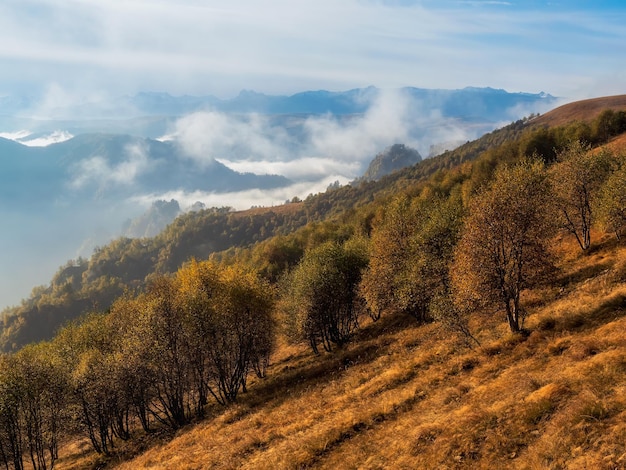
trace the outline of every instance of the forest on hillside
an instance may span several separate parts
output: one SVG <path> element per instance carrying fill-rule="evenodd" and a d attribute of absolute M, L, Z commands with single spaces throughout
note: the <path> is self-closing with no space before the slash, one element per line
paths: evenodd
<path fill-rule="evenodd" d="M 85 436 L 97 453 L 109 454 L 117 441 L 131 439 L 141 428 L 146 434 L 159 427 L 176 429 L 203 416 L 209 400 L 224 405 L 236 401 L 252 373 L 263 378 L 277 337 L 308 344 L 313 355 L 336 350 L 352 340 L 366 317 L 375 322 L 384 316 L 410 316 L 419 324 L 434 323 L 458 335 L 470 348 L 479 342 L 471 332 L 469 317 L 479 312 L 502 316 L 512 333 L 527 335 L 524 291 L 551 282 L 557 270 L 555 242 L 559 233 L 570 233 L 582 253 L 592 249 L 594 230 L 613 234 L 620 241 L 626 226 L 626 157 L 601 146 L 611 138 L 626 131 L 626 112 L 607 110 L 591 123 L 577 122 L 559 128 L 532 127 L 532 120 L 521 121 L 443 155 L 374 182 L 338 188 L 293 204 L 290 211 L 247 214 L 214 209 L 184 215 L 154 239 L 120 239 L 96 251 L 90 260 L 79 260 L 62 267 L 49 287 L 38 289 L 22 306 L 3 313 L 3 348 L 16 350 L 0 357 L 0 461 L 8 468 L 23 469 L 25 456 L 36 469 L 51 468 L 59 456 L 59 441 L 75 435 Z M 92 313 L 63 326 L 52 339 L 20 348 L 26 343 L 42 338 L 86 309 Z"/>

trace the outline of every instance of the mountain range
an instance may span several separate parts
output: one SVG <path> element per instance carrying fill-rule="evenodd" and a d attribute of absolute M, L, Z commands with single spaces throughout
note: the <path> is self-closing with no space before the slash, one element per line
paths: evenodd
<path fill-rule="evenodd" d="M 92 131 L 122 132 L 124 128 L 148 137 L 158 137 L 158 133 L 163 131 L 172 116 L 180 116 L 200 111 L 212 110 L 227 113 L 256 113 L 268 115 L 313 115 L 328 114 L 339 116 L 365 113 L 374 101 L 390 90 L 383 90 L 372 86 L 337 92 L 324 90 L 306 91 L 290 95 L 269 95 L 249 90 L 243 90 L 234 98 L 223 99 L 212 96 L 174 96 L 164 92 L 141 92 L 131 96 L 124 96 L 42 108 L 39 103 L 43 100 L 43 96 L 10 96 L 0 97 L 0 127 L 14 126 L 41 129 L 51 129 L 50 125 L 55 124 L 54 129 L 63 128 L 75 133 Z M 502 89 L 469 87 L 454 90 L 405 87 L 392 91 L 418 103 L 424 116 L 435 113 L 440 117 L 476 121 L 500 122 L 512 120 L 539 108 L 547 109 L 557 101 L 556 97 L 546 93 L 508 92 Z M 119 119 L 128 120 L 123 126 Z M 45 116 L 56 121 L 50 123 Z"/>
<path fill-rule="evenodd" d="M 338 115 L 364 113 L 367 109 L 369 104 L 384 91 L 375 87 L 368 87 L 339 92 L 334 92 L 323 90 L 302 92 L 287 96 L 268 95 L 248 90 L 241 91 L 238 96 L 230 99 L 221 99 L 211 96 L 189 96 L 175 97 L 165 93 L 156 93 L 144 92 L 121 100 L 126 105 L 137 109 L 144 114 L 184 114 L 204 109 L 210 108 L 225 112 L 246 113 L 253 112 L 267 114 L 321 114 L 328 113 Z M 448 117 L 476 118 L 498 120 L 503 117 L 503 110 L 525 104 L 532 104 L 538 101 L 553 102 L 556 98 L 543 92 L 537 93 L 510 93 L 501 89 L 469 87 L 453 90 L 404 87 L 398 91 L 411 98 L 419 100 L 426 110 L 441 110 L 443 116 Z"/>

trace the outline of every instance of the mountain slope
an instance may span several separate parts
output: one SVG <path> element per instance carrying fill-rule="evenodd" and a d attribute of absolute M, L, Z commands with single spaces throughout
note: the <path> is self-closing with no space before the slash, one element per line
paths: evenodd
<path fill-rule="evenodd" d="M 520 120 L 451 151 L 383 177 L 378 181 L 365 182 L 333 189 L 307 198 L 303 203 L 289 204 L 280 208 L 269 208 L 233 213 L 211 210 L 188 214 L 178 219 L 158 236 L 144 241 L 121 239 L 99 249 L 85 266 L 85 273 L 80 284 L 71 297 L 64 295 L 63 284 L 54 279 L 45 289 L 27 299 L 23 305 L 5 312 L 8 319 L 1 326 L 0 345 L 5 350 L 22 346 L 25 342 L 49 338 L 57 327 L 65 321 L 84 312 L 85 305 L 92 307 L 91 295 L 105 309 L 127 284 L 139 288 L 151 272 L 173 272 L 190 257 L 202 259 L 226 250 L 232 252 L 279 234 L 286 235 L 308 223 L 326 220 L 337 222 L 357 213 L 362 219 L 359 223 L 365 232 L 370 231 L 373 215 L 371 206 L 386 200 L 409 188 L 421 188 L 434 175 L 455 182 L 461 164 L 473 161 L 482 155 L 479 173 L 486 177 L 499 160 L 514 158 L 521 154 L 531 155 L 544 146 L 554 153 L 555 146 L 566 144 L 554 140 L 553 135 L 542 129 L 538 135 L 533 120 Z M 287 266 L 277 253 L 278 260 L 269 262 L 264 268 L 273 279 Z M 265 248 L 271 253 L 278 249 L 272 246 Z M 61 309 L 57 308 L 61 298 L 65 306 Z M 476 185 L 480 184 L 480 178 L 476 178 Z M 45 321 L 36 321 L 45 316 Z M 455 168 L 456 173 L 448 171 Z"/>
<path fill-rule="evenodd" d="M 119 454 L 106 467 L 125 469 L 152 468 L 279 469 L 300 468 L 622 468 L 626 462 L 626 402 L 623 388 L 626 381 L 626 345 L 622 334 L 626 326 L 625 249 L 606 238 L 591 257 L 577 254 L 574 240 L 567 241 L 562 276 L 552 285 L 527 293 L 533 301 L 528 320 L 529 336 L 511 335 L 497 316 L 477 315 L 471 325 L 482 346 L 470 349 L 436 324 L 419 326 L 408 317 L 384 317 L 376 323 L 366 323 L 350 344 L 330 354 L 314 355 L 305 347 L 280 344 L 265 379 L 254 381 L 236 403 L 226 408 L 212 405 L 208 412 L 210 418 L 175 432 L 146 436 L 136 447 L 120 443 Z M 105 463 L 95 455 L 82 452 L 78 442 L 61 450 L 64 456 L 56 468 L 88 468 Z"/>
<path fill-rule="evenodd" d="M 598 117 L 601 112 L 608 109 L 617 110 L 626 110 L 626 95 L 617 95 L 615 96 L 589 99 L 566 104 L 558 107 L 540 116 L 533 120 L 533 124 L 539 125 L 558 126 L 564 125 L 573 121 L 584 121 L 588 122 Z"/>
<path fill-rule="evenodd" d="M 521 331 L 512 334 L 503 317 L 504 306 L 482 304 L 456 312 L 453 303 L 440 304 L 465 318 L 472 337 L 452 334 L 455 324 L 440 318 L 435 310 L 431 319 L 403 314 L 401 309 L 383 307 L 378 322 L 363 314 L 348 343 L 336 344 L 320 354 L 313 354 L 306 344 L 289 343 L 291 310 L 277 309 L 278 341 L 267 377 L 254 379 L 230 406 L 209 403 L 189 426 L 169 431 L 153 423 L 158 432 L 139 432 L 125 443 L 111 437 L 112 453 L 101 457 L 85 450 L 84 440 L 66 441 L 58 468 L 110 467 L 141 468 L 622 468 L 626 462 L 626 346 L 623 333 L 626 309 L 626 249 L 622 242 L 599 226 L 592 232 L 593 247 L 582 253 L 573 235 L 561 231 L 549 239 L 554 271 L 521 291 L 525 322 Z M 489 194 L 498 172 L 535 154 L 541 139 L 558 144 L 557 153 L 568 147 L 579 124 L 562 128 L 534 129 L 526 121 L 512 124 L 503 134 L 513 138 L 495 146 L 502 135 L 485 136 L 485 141 L 458 154 L 438 157 L 435 165 L 424 162 L 358 188 L 337 188 L 283 207 L 282 216 L 291 213 L 294 226 L 310 216 L 328 219 L 247 249 L 231 249 L 220 258 L 223 263 L 282 263 L 286 270 L 305 252 L 318 254 L 327 241 L 358 247 L 376 247 L 370 259 L 388 257 L 380 247 L 392 245 L 391 261 L 405 253 L 413 253 L 407 266 L 388 265 L 402 275 L 423 261 L 415 251 L 402 251 L 402 245 L 427 237 L 430 242 L 413 246 L 421 251 L 435 250 L 429 260 L 442 258 L 450 280 L 455 273 L 472 276 L 440 244 L 453 242 L 455 232 L 441 229 L 457 225 L 462 209 L 476 210 L 474 194 Z M 32 303 L 41 306 L 46 294 L 60 310 L 83 281 L 91 280 L 94 294 L 98 285 L 112 286 L 129 269 L 145 273 L 155 259 L 171 273 L 190 251 L 180 249 L 179 240 L 192 237 L 191 247 L 210 245 L 225 235 L 247 237 L 266 234 L 277 213 L 256 211 L 234 214 L 205 211 L 181 217 L 165 231 L 175 242 L 157 254 L 155 240 L 120 240 L 102 249 L 90 260 L 66 266 L 56 277 L 54 287 Z M 98 334 L 118 332 L 121 345 L 143 331 L 144 322 L 132 322 L 134 312 L 148 310 L 162 303 L 140 297 L 139 304 L 128 304 L 128 296 L 103 320 L 113 318 L 112 329 L 104 323 L 85 323 Z M 126 362 L 106 334 L 102 346 L 90 346 L 84 361 L 76 361 L 76 374 L 92 371 L 98 376 L 88 383 L 109 384 L 94 356 L 113 359 L 126 371 Z M 550 173 L 568 168 L 542 155 Z M 186 300 L 182 308 L 172 307 L 184 317 L 195 310 Z M 162 356 L 157 354 L 143 365 L 160 369 Z M 216 218 L 229 223 L 203 233 Z M 438 289 L 438 280 L 426 273 L 428 285 Z M 536 207 L 546 217 L 553 215 L 548 206 Z M 56 345 L 63 352 L 68 340 L 67 334 Z M 492 145 L 488 150 L 473 157 L 471 151 Z M 117 382 L 102 387 L 118 394 Z M 548 177 L 546 168 L 535 163 L 532 167 Z M 179 351 L 178 359 L 197 358 Z M 393 288 L 383 292 L 392 302 Z M 616 165 L 611 176 L 624 174 Z M 622 139 L 606 136 L 610 145 Z M 287 227 L 276 222 L 276 234 Z M 453 302 L 454 291 L 442 293 Z M 585 157 L 602 155 L 596 149 Z M 329 299 L 341 296 L 331 289 Z M 348 199 L 366 203 L 348 205 Z M 517 196 L 508 191 L 502 199 Z M 188 288 L 188 277 L 179 286 Z M 25 315 L 12 322 L 25 322 Z M 527 128 L 517 137 L 520 126 Z M 411 276 L 410 283 L 422 282 Z"/>

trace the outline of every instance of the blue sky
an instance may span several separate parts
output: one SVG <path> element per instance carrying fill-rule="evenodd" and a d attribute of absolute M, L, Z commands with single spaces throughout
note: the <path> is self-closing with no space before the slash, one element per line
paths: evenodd
<path fill-rule="evenodd" d="M 78 101 L 87 96 L 132 94 L 142 90 L 165 91 L 175 94 L 212 94 L 226 99 L 246 88 L 271 94 L 288 94 L 308 89 L 342 90 L 371 85 L 387 88 L 410 86 L 429 88 L 461 88 L 467 86 L 489 86 L 510 91 L 546 92 L 572 98 L 626 93 L 626 7 L 622 1 L 339 0 L 233 0 L 227 1 L 201 0 L 4 0 L 0 5 L 0 95 L 45 91 L 50 101 Z"/>

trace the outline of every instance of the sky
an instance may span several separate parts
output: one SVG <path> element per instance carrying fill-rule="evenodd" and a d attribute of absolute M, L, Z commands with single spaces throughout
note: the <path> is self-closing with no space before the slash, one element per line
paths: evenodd
<path fill-rule="evenodd" d="M 621 0 L 608 1 L 578 0 L 545 1 L 415 0 L 228 0 L 2 0 L 0 10 L 0 96 L 40 93 L 53 102 L 83 101 L 86 97 L 117 96 L 145 91 L 162 91 L 177 95 L 213 95 L 224 99 L 234 97 L 244 88 L 268 94 L 290 94 L 305 90 L 325 89 L 339 91 L 372 85 L 383 88 L 414 87 L 455 89 L 470 86 L 502 88 L 508 91 L 546 92 L 571 99 L 626 93 L 626 4 Z"/>

